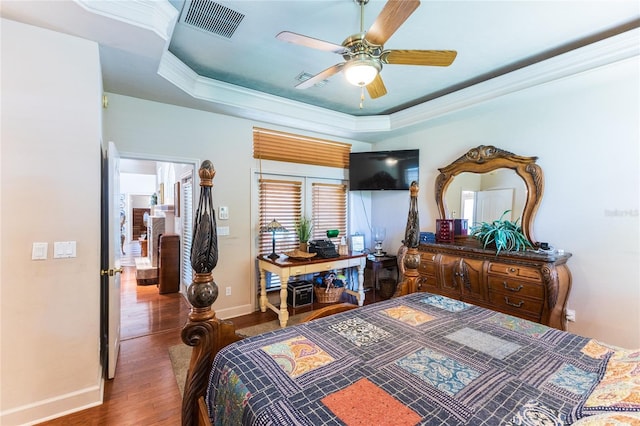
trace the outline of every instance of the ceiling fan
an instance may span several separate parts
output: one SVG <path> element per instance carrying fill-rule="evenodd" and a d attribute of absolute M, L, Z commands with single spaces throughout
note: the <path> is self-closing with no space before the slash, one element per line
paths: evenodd
<path fill-rule="evenodd" d="M 370 0 L 354 0 L 360 7 L 360 32 L 347 37 L 340 45 L 299 34 L 287 31 L 281 32 L 275 37 L 282 41 L 331 52 L 342 55 L 345 61 L 332 66 L 295 86 L 300 89 L 306 89 L 334 75 L 340 71 L 344 71 L 346 78 L 351 84 L 361 87 L 366 87 L 370 97 L 374 99 L 385 95 L 387 91 L 380 74 L 383 64 L 437 66 L 449 66 L 455 59 L 457 52 L 452 50 L 384 50 L 384 44 L 416 9 L 420 4 L 420 0 L 389 0 L 367 32 L 363 31 L 364 7 Z"/>

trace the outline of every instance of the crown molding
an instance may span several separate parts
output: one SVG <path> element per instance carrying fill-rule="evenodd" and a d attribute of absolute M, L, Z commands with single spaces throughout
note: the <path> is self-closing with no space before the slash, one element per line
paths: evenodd
<path fill-rule="evenodd" d="M 197 74 L 168 51 L 170 38 L 179 13 L 168 1 L 128 1 L 100 2 L 89 0 L 74 0 L 88 11 L 152 31 L 163 39 L 165 47 L 159 62 L 158 74 L 193 98 L 207 102 L 211 110 L 227 115 L 356 139 L 384 135 L 419 125 L 434 119 L 508 94 L 591 70 L 640 55 L 640 29 L 636 28 L 626 32 L 491 79 L 389 115 L 363 116 L 354 116 L 203 77 Z"/>
<path fill-rule="evenodd" d="M 515 92 L 572 76 L 634 57 L 640 56 L 640 29 L 637 28 L 592 44 L 483 82 L 402 111 L 392 114 L 392 129 L 396 130 L 412 126 L 460 110 Z"/>
<path fill-rule="evenodd" d="M 238 117 L 333 134 L 338 134 L 348 137 L 363 131 L 388 131 L 390 121 L 388 116 L 358 117 L 322 108 L 230 84 L 206 78 L 199 75 L 168 51 L 165 51 L 160 61 L 158 74 L 194 98 L 202 100 L 216 104 L 218 110 Z"/>
<path fill-rule="evenodd" d="M 225 107 L 226 111 L 237 116 L 349 137 L 356 137 L 360 134 L 375 133 L 387 133 L 412 127 L 453 112 L 515 92 L 601 67 L 640 55 L 640 29 L 635 29 L 489 80 L 390 115 L 366 116 L 353 116 L 298 102 L 233 85 L 201 77 L 167 51 L 160 62 L 159 74 L 192 96 Z"/>
<path fill-rule="evenodd" d="M 152 31 L 167 42 L 170 41 L 171 36 L 179 15 L 178 11 L 167 1 L 106 1 L 84 0 L 74 0 L 78 5 L 87 11 L 102 16 L 120 21 L 124 23 Z"/>

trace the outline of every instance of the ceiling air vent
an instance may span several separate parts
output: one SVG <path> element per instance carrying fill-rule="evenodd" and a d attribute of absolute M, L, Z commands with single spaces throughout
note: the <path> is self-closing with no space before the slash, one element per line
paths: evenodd
<path fill-rule="evenodd" d="M 195 27 L 229 39 L 231 38 L 242 21 L 245 15 L 213 1 L 209 0 L 193 0 L 187 4 L 186 12 L 183 15 L 183 22 Z"/>
<path fill-rule="evenodd" d="M 302 82 L 307 80 L 314 76 L 313 75 L 309 73 L 303 71 L 295 77 L 295 80 Z M 329 82 L 327 79 L 320 81 L 313 85 L 316 87 L 321 87 L 325 85 Z"/>

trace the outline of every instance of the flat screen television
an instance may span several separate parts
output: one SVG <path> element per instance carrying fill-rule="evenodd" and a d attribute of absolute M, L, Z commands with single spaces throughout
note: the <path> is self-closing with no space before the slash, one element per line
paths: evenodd
<path fill-rule="evenodd" d="M 412 181 L 418 181 L 419 171 L 419 149 L 398 150 L 350 153 L 349 176 L 349 183 L 351 191 L 370 190 L 408 190 Z"/>

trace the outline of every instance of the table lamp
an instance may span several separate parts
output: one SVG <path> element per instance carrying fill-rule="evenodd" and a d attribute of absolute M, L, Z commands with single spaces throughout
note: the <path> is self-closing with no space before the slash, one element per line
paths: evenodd
<path fill-rule="evenodd" d="M 272 232 L 272 253 L 267 256 L 269 258 L 274 260 L 280 257 L 275 252 L 275 232 L 285 232 L 288 230 L 280 224 L 276 219 L 273 219 L 268 225 L 261 227 L 261 232 Z"/>
<path fill-rule="evenodd" d="M 384 254 L 387 254 L 382 251 L 382 243 L 386 236 L 386 229 L 383 227 L 376 227 L 373 229 L 375 245 L 375 249 L 374 256 L 380 257 L 386 255 Z"/>

